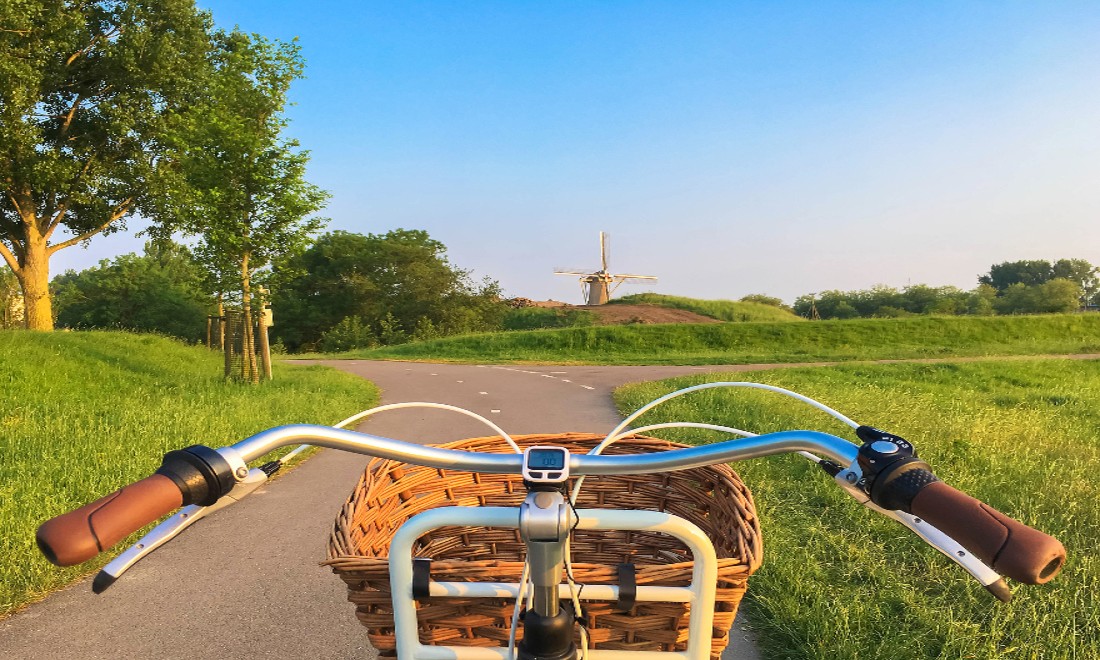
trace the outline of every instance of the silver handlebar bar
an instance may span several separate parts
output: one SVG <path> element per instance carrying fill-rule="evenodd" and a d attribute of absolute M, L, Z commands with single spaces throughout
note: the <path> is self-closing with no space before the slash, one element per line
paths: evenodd
<path fill-rule="evenodd" d="M 266 430 L 218 451 L 224 455 L 231 452 L 247 463 L 283 446 L 308 444 L 358 453 L 429 467 L 482 473 L 517 474 L 521 472 L 522 458 L 520 454 L 472 452 L 427 446 L 373 435 L 316 425 L 288 425 Z M 849 441 L 824 433 L 812 431 L 785 431 L 706 445 L 647 454 L 603 455 L 575 454 L 570 457 L 570 474 L 580 476 L 589 475 L 644 474 L 698 467 L 796 451 L 805 451 L 822 454 L 846 466 L 856 459 L 858 447 Z"/>

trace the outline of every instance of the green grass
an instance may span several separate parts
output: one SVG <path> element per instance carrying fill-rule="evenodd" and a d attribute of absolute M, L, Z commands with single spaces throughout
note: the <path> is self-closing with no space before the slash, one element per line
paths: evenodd
<path fill-rule="evenodd" d="M 509 310 L 502 321 L 503 327 L 507 331 L 553 328 L 591 326 L 595 324 L 596 316 L 592 311 L 563 307 L 552 308 L 526 307 Z"/>
<path fill-rule="evenodd" d="M 650 293 L 634 294 L 611 300 L 609 304 L 645 304 L 680 309 L 728 322 L 771 322 L 804 321 L 805 319 L 781 308 L 756 302 L 741 302 L 725 300 L 707 300 Z"/>
<path fill-rule="evenodd" d="M 737 468 L 754 493 L 762 523 L 765 548 L 764 566 L 751 580 L 745 607 L 767 658 L 794 659 L 937 658 L 1084 659 L 1100 658 L 1100 563 L 1095 556 L 1100 520 L 1096 483 L 1100 468 L 1100 361 L 1046 360 L 925 365 L 874 365 L 756 372 L 750 379 L 778 385 L 812 396 L 862 423 L 881 427 L 910 439 L 943 479 L 1025 523 L 1051 533 L 1065 544 L 1069 558 L 1064 572 L 1048 585 L 1018 588 L 1011 604 L 997 603 L 969 576 L 900 526 L 857 505 L 812 464 L 796 456 L 766 458 L 737 464 Z M 816 429 L 855 439 L 850 429 L 824 414 L 780 395 L 738 390 L 706 390 L 671 401 L 644 418 L 646 422 L 677 420 L 708 421 L 759 432 L 798 428 Z M 615 395 L 624 414 L 669 391 L 706 380 L 744 380 L 744 374 L 711 375 L 624 386 Z M 700 441 L 699 432 L 666 434 L 672 439 Z"/>
<path fill-rule="evenodd" d="M 796 323 L 747 323 L 608 326 L 478 334 L 345 353 L 332 357 L 471 362 L 535 362 L 589 364 L 721 364 L 776 363 L 982 356 L 1034 355 L 1100 352 L 1100 314 L 1070 314 L 1060 315 L 1005 317 L 923 317 L 900 319 L 866 319 Z"/>
<path fill-rule="evenodd" d="M 326 368 L 275 365 L 275 379 L 258 387 L 224 382 L 221 377 L 221 355 L 156 336 L 109 332 L 36 333 L 0 330 L 0 528 L 0 616 L 103 565 L 105 559 L 62 570 L 47 563 L 35 548 L 34 531 L 43 520 L 87 503 L 154 472 L 164 452 L 198 443 L 219 447 L 278 424 L 294 422 L 332 423 L 377 403 L 377 388 L 364 380 Z"/>

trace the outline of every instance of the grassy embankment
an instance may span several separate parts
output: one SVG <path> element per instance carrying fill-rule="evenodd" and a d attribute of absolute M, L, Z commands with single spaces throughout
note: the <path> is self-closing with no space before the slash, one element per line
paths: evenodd
<path fill-rule="evenodd" d="M 606 326 L 468 335 L 346 353 L 331 357 L 469 362 L 538 362 L 588 364 L 730 364 L 930 358 L 965 356 L 1004 356 L 1100 352 L 1100 314 L 1055 315 L 1008 317 L 928 317 L 897 319 L 867 319 L 797 323 L 749 323 Z"/>
<path fill-rule="evenodd" d="M 1057 536 L 1070 555 L 1064 573 L 1046 586 L 1017 588 L 1014 603 L 999 604 L 962 571 L 903 528 L 856 505 L 811 463 L 795 455 L 738 463 L 738 470 L 753 491 L 762 521 L 765 547 L 764 567 L 751 579 L 746 608 L 767 657 L 796 659 L 931 658 L 1087 659 L 1100 657 L 1100 562 L 1094 557 L 1100 520 L 1095 477 L 1100 471 L 1100 361 L 1045 360 L 926 365 L 872 365 L 756 372 L 751 378 L 806 393 L 862 423 L 883 427 L 911 440 L 943 479 L 1014 517 Z M 824 414 L 780 395 L 737 390 L 706 390 L 671 401 L 644 418 L 648 422 L 676 420 L 708 421 L 757 432 L 810 427 L 854 439 L 851 430 Z M 615 396 L 624 414 L 673 389 L 722 377 L 712 375 L 622 387 Z M 701 432 L 666 434 L 689 442 Z"/>
<path fill-rule="evenodd" d="M 221 356 L 202 348 L 186 346 L 164 338 L 115 332 L 43 333 L 0 331 L 0 590 L 0 616 L 104 564 L 106 559 L 63 570 L 46 563 L 35 547 L 34 530 L 43 520 L 98 498 L 155 471 L 164 452 L 197 443 L 222 446 L 274 425 L 292 422 L 333 423 L 377 402 L 377 389 L 368 382 L 327 368 L 275 366 L 275 381 L 256 387 L 223 382 Z"/>
<path fill-rule="evenodd" d="M 770 322 L 803 321 L 807 320 L 789 311 L 773 306 L 760 303 L 723 300 L 707 300 L 651 293 L 642 293 L 625 296 L 611 300 L 609 304 L 633 304 L 652 305 L 680 309 L 728 322 Z"/>

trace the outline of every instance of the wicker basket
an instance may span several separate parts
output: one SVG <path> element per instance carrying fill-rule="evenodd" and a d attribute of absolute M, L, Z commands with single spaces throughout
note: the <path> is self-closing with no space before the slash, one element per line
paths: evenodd
<path fill-rule="evenodd" d="M 391 537 L 403 522 L 424 510 L 445 506 L 517 506 L 527 494 L 518 475 L 485 475 L 411 466 L 395 461 L 373 459 L 338 517 L 330 539 L 327 564 L 345 581 L 359 621 L 368 628 L 369 641 L 386 657 L 396 655 L 387 559 Z M 654 475 L 587 477 L 577 507 L 659 510 L 681 516 L 702 528 L 714 542 L 719 564 L 711 656 L 716 660 L 729 640 L 728 634 L 749 576 L 761 562 L 761 534 L 751 494 L 730 466 L 720 465 Z M 577 530 L 571 542 L 574 576 L 580 584 L 616 584 L 618 563 L 635 563 L 637 585 L 683 586 L 690 583 L 692 567 L 689 550 L 673 537 L 651 532 Z M 519 582 L 525 548 L 516 529 L 447 527 L 425 534 L 414 548 L 415 556 L 432 558 L 432 580 Z M 664 651 L 685 650 L 687 638 L 687 604 L 640 602 L 629 613 L 615 612 L 613 602 L 589 601 L 585 603 L 591 648 Z M 421 643 L 457 646 L 506 646 L 514 600 L 479 598 L 432 598 L 417 607 Z M 567 447 L 573 453 L 586 453 L 604 436 L 574 433 L 570 434 L 515 436 L 518 445 L 548 444 Z M 685 446 L 637 435 L 608 447 L 605 454 L 639 453 L 661 451 Z M 442 445 L 447 448 L 486 452 L 510 451 L 500 437 L 469 439 Z"/>

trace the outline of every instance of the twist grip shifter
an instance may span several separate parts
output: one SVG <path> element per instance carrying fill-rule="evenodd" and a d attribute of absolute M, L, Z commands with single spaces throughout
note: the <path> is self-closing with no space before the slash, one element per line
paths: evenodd
<path fill-rule="evenodd" d="M 861 426 L 856 429 L 857 436 L 864 441 L 858 452 L 857 462 L 864 476 L 861 487 L 876 505 L 886 509 L 910 512 L 912 500 L 923 487 L 938 480 L 927 463 L 918 458 L 913 445 L 901 437 L 867 426 Z"/>

